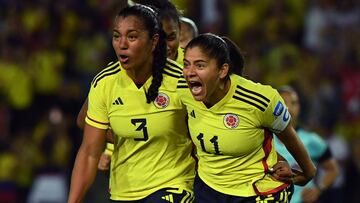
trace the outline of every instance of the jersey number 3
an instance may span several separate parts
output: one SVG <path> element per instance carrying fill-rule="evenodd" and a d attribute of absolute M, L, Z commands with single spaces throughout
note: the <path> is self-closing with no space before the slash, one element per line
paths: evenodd
<path fill-rule="evenodd" d="M 136 129 L 136 131 L 142 131 L 143 133 L 143 137 L 141 138 L 134 138 L 135 141 L 147 141 L 148 139 L 148 133 L 146 125 L 146 119 L 131 119 L 131 123 L 135 126 L 139 126 Z"/>

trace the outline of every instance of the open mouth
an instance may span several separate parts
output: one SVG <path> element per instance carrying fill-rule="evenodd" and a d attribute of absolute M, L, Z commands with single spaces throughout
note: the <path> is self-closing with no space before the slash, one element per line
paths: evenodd
<path fill-rule="evenodd" d="M 119 55 L 119 59 L 121 63 L 127 63 L 129 59 L 129 57 L 125 55 Z"/>
<path fill-rule="evenodd" d="M 189 81 L 188 84 L 191 91 L 193 95 L 197 95 L 200 94 L 203 88 L 202 83 L 201 83 L 197 81 Z"/>

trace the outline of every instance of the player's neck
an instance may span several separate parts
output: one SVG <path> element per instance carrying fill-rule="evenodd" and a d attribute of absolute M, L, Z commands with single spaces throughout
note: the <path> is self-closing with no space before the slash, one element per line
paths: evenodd
<path fill-rule="evenodd" d="M 229 90 L 231 85 L 231 81 L 230 80 L 226 80 L 226 81 L 218 86 L 217 90 L 214 91 L 214 92 L 208 100 L 203 103 L 209 108 L 211 107 L 220 101 L 225 97 Z"/>
<path fill-rule="evenodd" d="M 141 67 L 143 68 L 135 69 L 126 70 L 127 74 L 133 81 L 137 86 L 141 86 L 151 77 L 152 73 L 152 63 L 150 64 L 148 64 Z"/>

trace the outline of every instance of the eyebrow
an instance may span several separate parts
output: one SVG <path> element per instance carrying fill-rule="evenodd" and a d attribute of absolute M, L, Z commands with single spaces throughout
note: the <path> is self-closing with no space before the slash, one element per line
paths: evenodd
<path fill-rule="evenodd" d="M 195 60 L 194 63 L 197 63 L 202 62 L 207 63 L 207 61 L 200 59 L 199 60 Z M 184 61 L 189 62 L 188 60 L 184 59 Z"/>
<path fill-rule="evenodd" d="M 136 32 L 142 32 L 139 30 L 135 29 L 131 29 L 127 31 L 127 33 Z M 118 30 L 114 29 L 113 28 L 113 32 L 120 33 Z"/>

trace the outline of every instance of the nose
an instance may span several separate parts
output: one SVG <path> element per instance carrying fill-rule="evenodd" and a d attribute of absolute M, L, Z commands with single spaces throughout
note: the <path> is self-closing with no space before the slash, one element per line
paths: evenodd
<path fill-rule="evenodd" d="M 187 65 L 187 66 L 183 68 L 183 70 L 184 76 L 189 77 L 195 76 L 196 75 L 196 71 L 194 70 L 196 70 L 193 65 Z"/>
<path fill-rule="evenodd" d="M 128 43 L 126 37 L 121 37 L 119 40 L 119 44 L 118 44 L 120 49 L 127 49 L 128 47 Z"/>

